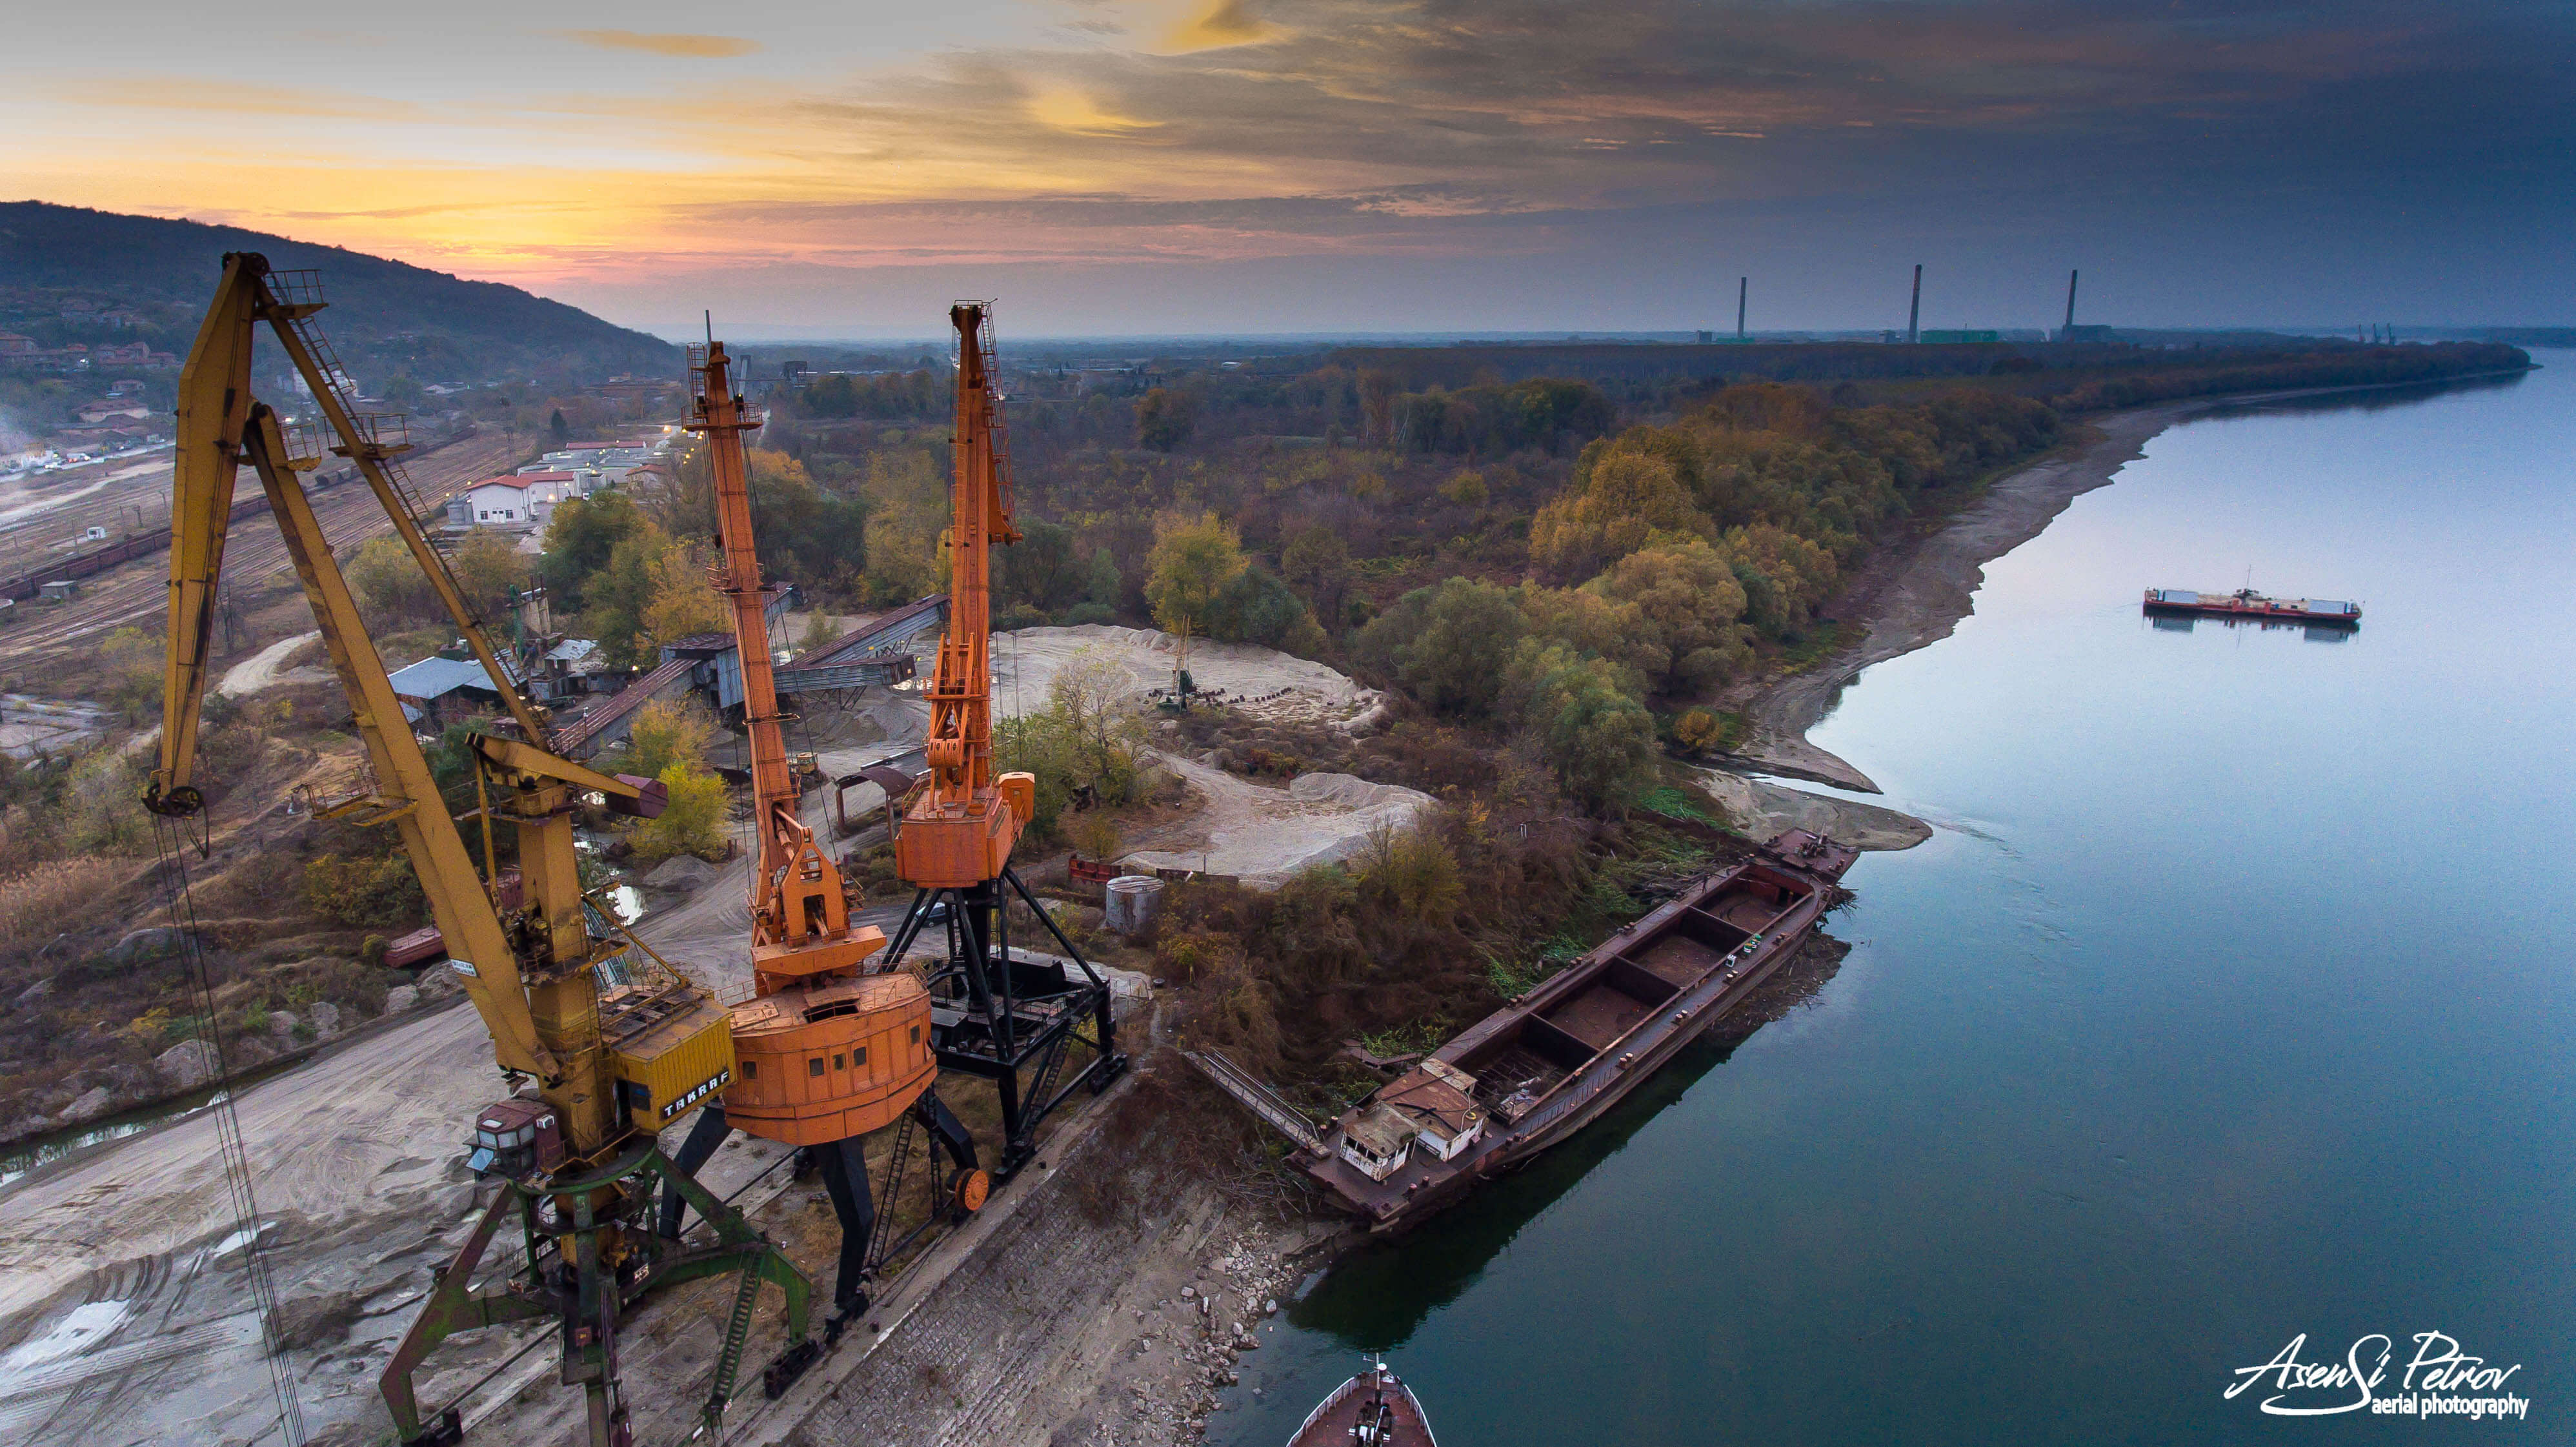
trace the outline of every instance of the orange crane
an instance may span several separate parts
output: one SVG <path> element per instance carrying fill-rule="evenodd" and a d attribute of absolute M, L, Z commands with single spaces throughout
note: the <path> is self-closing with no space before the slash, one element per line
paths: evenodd
<path fill-rule="evenodd" d="M 919 975 L 897 968 L 880 929 L 852 923 L 840 869 L 800 817 L 800 791 L 785 749 L 752 523 L 744 433 L 763 425 L 733 388 L 730 359 L 722 343 L 690 348 L 692 411 L 688 429 L 706 437 L 721 559 L 709 572 L 733 611 L 751 769 L 754 851 L 749 887 L 754 998 L 731 1009 L 732 1040 L 740 1069 L 720 1100 L 705 1107 L 675 1160 L 683 1171 L 697 1170 L 734 1128 L 806 1150 L 825 1182 L 843 1233 L 835 1293 L 835 1327 L 869 1304 L 864 1290 L 877 1219 L 861 1139 L 912 1112 L 948 1150 L 957 1169 L 947 1199 L 958 1212 L 980 1207 L 986 1187 L 969 1135 L 936 1096 L 930 994 Z M 684 1203 L 675 1195 L 663 1201 L 662 1233 L 676 1237 Z"/>
<path fill-rule="evenodd" d="M 1011 869 L 1010 856 L 1036 802 L 1034 775 L 995 771 L 990 654 L 991 547 L 1017 541 L 989 302 L 960 302 L 950 309 L 957 349 L 951 524 L 944 539 L 950 571 L 948 616 L 929 699 L 926 777 L 895 814 L 895 871 L 917 891 L 888 953 L 899 960 L 933 923 L 943 926 L 947 944 L 929 980 L 939 1022 L 934 1032 L 939 1067 L 991 1079 L 999 1095 L 1005 1136 L 999 1168 L 1006 1176 L 1033 1155 L 1036 1126 L 1078 1087 L 1104 1088 L 1128 1063 L 1115 1049 L 1112 992 Z M 1016 895 L 1063 951 L 1058 955 L 1012 948 L 1008 901 Z M 1070 1080 L 1060 1079 L 1076 1043 L 1091 1055 Z"/>

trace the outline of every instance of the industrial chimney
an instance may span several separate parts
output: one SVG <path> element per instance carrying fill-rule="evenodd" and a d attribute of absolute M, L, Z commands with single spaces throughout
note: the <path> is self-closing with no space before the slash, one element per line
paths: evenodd
<path fill-rule="evenodd" d="M 1906 339 L 1909 345 L 1919 342 L 1919 310 L 1921 285 L 1923 266 L 1919 263 L 1914 267 L 1912 299 L 1909 311 L 1909 322 Z"/>
<path fill-rule="evenodd" d="M 2061 335 L 2061 340 L 2067 339 L 2074 324 L 2077 284 L 2079 272 L 2071 268 L 2064 326 Z"/>
<path fill-rule="evenodd" d="M 1746 307 L 1749 284 L 1749 277 L 1739 277 L 1739 301 L 1737 335 L 1737 341 L 1742 342 L 1747 341 L 1746 324 Z"/>

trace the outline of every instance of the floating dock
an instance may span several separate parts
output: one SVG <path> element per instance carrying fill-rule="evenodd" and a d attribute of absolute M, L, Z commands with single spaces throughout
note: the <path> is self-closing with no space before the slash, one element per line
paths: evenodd
<path fill-rule="evenodd" d="M 2150 614 L 2182 614 L 2238 620 L 2275 622 L 2357 628 L 2363 615 L 2360 606 L 2355 602 L 2315 599 L 2275 599 L 2244 588 L 2228 594 L 2199 593 L 2191 590 L 2150 588 L 2145 590 L 2143 608 Z"/>

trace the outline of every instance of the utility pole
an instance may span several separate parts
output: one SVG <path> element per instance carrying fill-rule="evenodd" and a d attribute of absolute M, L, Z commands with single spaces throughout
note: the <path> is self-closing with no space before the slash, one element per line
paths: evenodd
<path fill-rule="evenodd" d="M 1921 285 L 1923 266 L 1919 263 L 1914 266 L 1912 300 L 1909 311 L 1909 322 L 1906 339 L 1909 345 L 1917 343 L 1919 339 L 1919 312 Z"/>
<path fill-rule="evenodd" d="M 1739 277 L 1739 296 L 1738 323 L 1736 331 L 1737 339 L 1740 343 L 1747 340 L 1746 323 L 1746 310 L 1749 285 L 1749 277 Z"/>
<path fill-rule="evenodd" d="M 2071 268 L 2064 326 L 2060 339 L 2064 340 L 2074 324 L 2077 287 L 2079 272 Z"/>

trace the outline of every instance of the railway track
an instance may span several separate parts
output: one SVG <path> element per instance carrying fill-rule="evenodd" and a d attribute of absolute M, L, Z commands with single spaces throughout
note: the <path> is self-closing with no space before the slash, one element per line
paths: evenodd
<path fill-rule="evenodd" d="M 88 579 L 71 603 L 44 608 L 22 604 L 17 611 L 33 615 L 0 632 L 0 669 L 21 670 L 90 646 L 115 628 L 142 624 L 161 615 L 167 607 L 168 569 L 166 547 Z M 405 459 L 407 473 L 424 506 L 435 508 L 463 486 L 511 467 L 525 454 L 525 443 L 507 434 L 478 435 Z M 292 569 L 274 522 L 262 515 L 235 524 L 228 539 L 224 566 L 227 588 L 246 595 L 264 592 Z M 315 514 L 337 552 L 392 531 L 392 524 L 364 483 L 348 482 L 312 495 Z M 159 522 L 167 519 L 170 481 L 166 457 L 156 479 L 122 479 L 130 485 L 83 497 L 84 508 L 145 506 Z M 244 479 L 255 496 L 257 483 Z"/>

